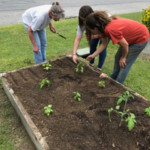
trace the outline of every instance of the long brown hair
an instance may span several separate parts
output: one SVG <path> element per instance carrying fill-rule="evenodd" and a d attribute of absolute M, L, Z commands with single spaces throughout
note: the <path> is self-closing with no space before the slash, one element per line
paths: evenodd
<path fill-rule="evenodd" d="M 79 21 L 79 25 L 80 27 L 84 26 L 84 22 L 83 21 L 80 17 L 84 18 L 85 20 L 86 18 L 89 14 L 90 14 L 94 12 L 92 8 L 90 6 L 86 5 L 84 6 L 82 6 L 79 11 L 79 15 L 78 19 Z"/>
<path fill-rule="evenodd" d="M 90 30 L 91 29 L 97 28 L 98 29 L 100 33 L 104 34 L 104 32 L 106 25 L 113 19 L 117 19 L 113 16 L 111 17 L 104 11 L 95 11 L 95 12 L 90 14 L 86 19 L 86 28 Z"/>

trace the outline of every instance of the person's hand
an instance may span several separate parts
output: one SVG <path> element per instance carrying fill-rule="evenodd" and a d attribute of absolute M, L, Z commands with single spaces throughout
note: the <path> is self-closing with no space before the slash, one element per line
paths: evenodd
<path fill-rule="evenodd" d="M 73 54 L 73 61 L 76 65 L 77 63 L 77 58 L 76 54 Z"/>
<path fill-rule="evenodd" d="M 107 74 L 103 73 L 101 73 L 99 77 L 102 78 L 108 77 Z"/>
<path fill-rule="evenodd" d="M 50 28 L 50 30 L 54 33 L 56 33 L 56 31 L 55 27 L 51 25 Z"/>
<path fill-rule="evenodd" d="M 93 55 L 89 55 L 86 59 L 86 60 L 90 61 L 94 58 Z"/>
<path fill-rule="evenodd" d="M 34 51 L 37 55 L 39 51 L 37 46 L 35 46 L 37 45 L 33 46 L 33 53 Z"/>
<path fill-rule="evenodd" d="M 121 57 L 119 61 L 119 65 L 122 69 L 123 68 L 126 66 L 126 58 Z"/>

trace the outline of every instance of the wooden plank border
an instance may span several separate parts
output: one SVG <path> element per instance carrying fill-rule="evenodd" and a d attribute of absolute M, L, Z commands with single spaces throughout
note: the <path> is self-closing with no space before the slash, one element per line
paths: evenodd
<path fill-rule="evenodd" d="M 35 125 L 31 119 L 29 115 L 26 111 L 16 95 L 14 93 L 13 89 L 9 88 L 9 85 L 6 79 L 2 77 L 2 84 L 5 92 L 9 99 L 11 103 L 15 109 L 23 124 L 26 130 L 35 146 L 37 150 L 50 150 L 46 142 L 45 137 L 42 137 L 42 136 L 38 129 Z"/>

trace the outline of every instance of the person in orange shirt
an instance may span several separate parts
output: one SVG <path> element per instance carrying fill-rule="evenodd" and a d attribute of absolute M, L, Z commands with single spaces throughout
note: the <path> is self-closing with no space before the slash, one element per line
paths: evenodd
<path fill-rule="evenodd" d="M 99 36 L 100 39 L 101 37 L 102 42 L 98 49 L 91 55 L 90 54 L 87 58 L 89 61 L 94 58 L 100 53 L 104 50 L 107 45 L 107 39 L 108 37 L 112 40 L 113 44 L 118 44 L 119 48 L 115 56 L 115 59 L 113 73 L 111 74 L 111 78 L 112 78 L 119 82 L 123 84 L 130 70 L 133 63 L 134 63 L 138 56 L 140 54 L 147 44 L 150 37 L 149 31 L 148 30 L 145 25 L 142 24 L 136 21 L 124 18 L 116 17 L 113 16 L 109 17 L 107 13 L 104 11 L 96 11 L 88 16 L 86 20 L 86 26 L 92 33 L 93 34 Z M 102 78 L 103 74 L 99 76 Z"/>

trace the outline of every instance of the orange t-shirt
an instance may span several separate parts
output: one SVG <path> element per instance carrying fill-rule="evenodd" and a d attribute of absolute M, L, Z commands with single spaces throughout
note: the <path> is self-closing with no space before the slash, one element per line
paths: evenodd
<path fill-rule="evenodd" d="M 113 19 L 105 28 L 105 35 L 109 37 L 110 37 L 114 44 L 118 43 L 122 38 L 125 38 L 129 45 L 136 44 L 140 44 L 144 43 L 149 39 L 150 35 L 150 34 L 146 26 L 136 21 L 128 19 L 118 17 L 117 19 Z"/>

